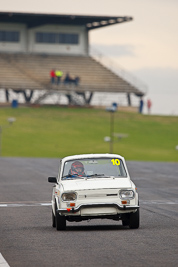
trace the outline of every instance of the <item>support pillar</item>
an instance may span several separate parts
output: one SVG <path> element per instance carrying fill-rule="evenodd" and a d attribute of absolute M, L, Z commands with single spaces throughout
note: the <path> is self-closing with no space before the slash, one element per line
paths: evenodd
<path fill-rule="evenodd" d="M 131 102 L 130 93 L 127 93 L 128 105 L 129 106 L 131 106 Z"/>
<path fill-rule="evenodd" d="M 6 101 L 9 102 L 9 93 L 8 89 L 5 89 L 5 93 Z"/>
<path fill-rule="evenodd" d="M 27 95 L 27 92 L 26 94 L 25 90 L 21 93 L 23 93 L 26 103 L 29 103 L 30 102 L 34 92 L 32 89 L 29 95 Z"/>

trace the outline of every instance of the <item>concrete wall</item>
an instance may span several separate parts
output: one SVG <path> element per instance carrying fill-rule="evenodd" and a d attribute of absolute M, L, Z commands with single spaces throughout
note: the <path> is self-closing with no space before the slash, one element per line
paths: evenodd
<path fill-rule="evenodd" d="M 0 42 L 0 52 L 11 52 L 34 53 L 53 54 L 76 55 L 88 55 L 88 33 L 84 26 L 80 26 L 52 25 L 46 25 L 29 29 L 28 30 L 25 24 L 5 24 L 0 23 L 0 30 L 20 31 L 20 43 L 8 42 Z M 62 44 L 36 43 L 35 38 L 36 32 L 41 32 L 64 33 L 68 33 L 79 34 L 79 44 Z"/>

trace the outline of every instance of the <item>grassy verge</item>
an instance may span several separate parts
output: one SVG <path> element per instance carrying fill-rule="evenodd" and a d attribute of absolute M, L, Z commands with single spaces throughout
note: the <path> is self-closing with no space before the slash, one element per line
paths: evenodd
<path fill-rule="evenodd" d="M 25 107 L 21 107 L 16 109 L 8 108 L 0 108 L 0 124 L 2 128 L 1 141 L 2 147 L 1 156 L 28 157 L 61 157 L 69 155 L 84 153 L 106 153 L 110 152 L 109 143 L 104 142 L 104 137 L 110 135 L 110 114 L 104 110 L 77 108 L 45 107 L 35 108 Z M 163 161 L 178 162 L 178 151 L 174 149 L 178 142 L 178 117 L 164 116 L 151 116 L 117 111 L 114 115 L 114 133 L 126 133 L 129 137 L 118 140 L 115 136 L 115 141 L 113 147 L 113 152 L 123 155 L 128 160 Z M 16 122 L 8 128 L 7 118 L 15 116 Z"/>

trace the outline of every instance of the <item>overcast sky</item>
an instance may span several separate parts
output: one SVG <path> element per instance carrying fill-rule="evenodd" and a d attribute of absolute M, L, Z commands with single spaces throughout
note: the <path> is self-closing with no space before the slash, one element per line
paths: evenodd
<path fill-rule="evenodd" d="M 94 30 L 90 32 L 90 44 L 112 59 L 124 68 L 145 82 L 148 87 L 148 96 L 154 98 L 154 95 L 172 95 L 175 105 L 174 110 L 178 110 L 178 84 L 178 0 L 104 0 L 92 0 L 88 1 L 82 0 L 67 0 L 63 1 L 59 0 L 32 0 L 28 1 L 16 0 L 0 0 L 0 11 L 32 12 L 41 13 L 96 15 L 121 16 L 129 16 L 133 17 L 133 21 L 123 23 Z M 154 99 L 153 102 L 158 100 Z M 176 96 L 177 100 L 175 101 Z"/>

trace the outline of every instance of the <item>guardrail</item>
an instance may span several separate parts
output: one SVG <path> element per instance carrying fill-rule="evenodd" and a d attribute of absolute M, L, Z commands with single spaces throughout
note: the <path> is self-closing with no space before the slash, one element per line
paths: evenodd
<path fill-rule="evenodd" d="M 147 93 L 148 89 L 147 85 L 145 84 L 136 77 L 127 71 L 117 63 L 112 60 L 107 56 L 106 56 L 96 49 L 91 46 L 89 48 L 89 55 L 98 62 L 100 63 L 117 75 L 121 77 L 121 78 L 125 80 L 140 91 L 144 93 L 145 94 Z"/>

